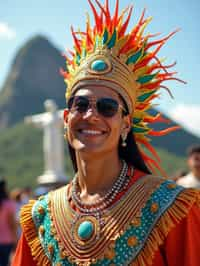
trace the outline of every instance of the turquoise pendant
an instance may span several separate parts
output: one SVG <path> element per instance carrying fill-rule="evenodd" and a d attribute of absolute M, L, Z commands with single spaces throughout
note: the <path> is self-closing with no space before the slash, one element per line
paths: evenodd
<path fill-rule="evenodd" d="M 94 227 L 91 221 L 84 221 L 79 225 L 78 230 L 78 235 L 80 239 L 85 240 L 89 239 L 92 235 L 94 231 Z"/>
<path fill-rule="evenodd" d="M 95 71 L 101 72 L 102 71 L 106 71 L 104 70 L 108 69 L 109 66 L 108 65 L 104 60 L 98 59 L 94 61 L 93 61 L 91 65 L 91 69 Z"/>

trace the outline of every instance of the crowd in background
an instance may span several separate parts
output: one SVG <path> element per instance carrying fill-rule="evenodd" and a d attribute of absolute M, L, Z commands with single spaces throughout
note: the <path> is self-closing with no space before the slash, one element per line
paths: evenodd
<path fill-rule="evenodd" d="M 39 187 L 33 192 L 30 187 L 20 188 L 16 188 L 8 192 L 5 178 L 0 177 L 0 266 L 8 266 L 12 258 L 17 242 L 20 237 L 21 230 L 19 218 L 20 218 L 20 209 L 24 204 L 28 203 L 29 199 L 36 198 L 41 195 L 46 193 L 48 190 L 43 187 Z M 187 161 L 189 172 L 179 171 L 176 175 L 172 177 L 178 184 L 187 187 L 191 187 L 200 188 L 200 145 L 196 145 L 189 148 L 187 154 L 188 156 Z"/>
<path fill-rule="evenodd" d="M 28 203 L 29 199 L 37 198 L 38 197 L 46 192 L 45 188 L 38 187 L 34 192 L 30 187 L 18 188 L 13 189 L 8 192 L 7 184 L 5 178 L 0 177 L 0 266 L 6 266 L 10 265 L 10 261 L 12 260 L 12 256 L 15 251 L 16 246 L 21 234 L 20 219 L 20 209 L 24 204 Z"/>

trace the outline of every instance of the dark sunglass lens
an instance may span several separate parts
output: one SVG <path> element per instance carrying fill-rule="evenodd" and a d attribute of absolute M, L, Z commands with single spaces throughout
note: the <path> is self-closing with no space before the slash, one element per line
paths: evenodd
<path fill-rule="evenodd" d="M 102 98 L 97 101 L 97 106 L 98 112 L 102 115 L 106 117 L 111 117 L 115 115 L 117 113 L 119 105 L 117 101 L 111 98 Z"/>
<path fill-rule="evenodd" d="M 74 97 L 70 97 L 67 103 L 67 106 L 69 110 L 71 109 L 74 101 Z"/>
<path fill-rule="evenodd" d="M 75 96 L 74 105 L 75 109 L 81 113 L 86 112 L 88 108 L 89 104 L 89 101 L 86 97 L 80 96 L 76 97 Z"/>

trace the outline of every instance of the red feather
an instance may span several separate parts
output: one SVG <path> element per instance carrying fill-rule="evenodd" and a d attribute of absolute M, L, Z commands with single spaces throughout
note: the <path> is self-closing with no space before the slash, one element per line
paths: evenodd
<path fill-rule="evenodd" d="M 70 75 L 68 72 L 67 72 L 62 68 L 59 69 L 60 74 L 65 78 L 63 79 L 68 79 Z"/>
<path fill-rule="evenodd" d="M 172 32 L 167 36 L 162 39 L 156 41 L 150 42 L 149 42 L 145 48 L 145 50 L 146 50 L 153 46 L 158 45 L 158 44 L 166 41 L 176 33 L 180 30 L 178 29 Z"/>
<path fill-rule="evenodd" d="M 117 25 L 118 14 L 119 6 L 119 0 L 116 0 L 116 3 L 114 15 L 112 21 L 113 27 L 116 27 Z"/>
<path fill-rule="evenodd" d="M 71 25 L 71 30 L 75 45 L 75 47 L 78 53 L 81 53 L 80 41 L 77 39 L 79 38 L 77 38 L 72 26 Z"/>
<path fill-rule="evenodd" d="M 156 131 L 152 130 L 147 133 L 151 136 L 163 136 L 169 133 L 177 130 L 181 128 L 180 126 L 174 126 L 160 131 Z"/>
<path fill-rule="evenodd" d="M 159 162 L 161 161 L 159 156 L 156 151 L 149 142 L 142 139 L 136 138 L 138 140 L 136 141 L 144 145 L 151 153 Z"/>
<path fill-rule="evenodd" d="M 91 0 L 88 0 L 89 3 L 91 7 L 94 17 L 96 25 L 97 32 L 100 33 L 101 27 L 102 26 L 101 23 L 101 19 L 98 14 L 96 10 L 94 5 L 93 4 Z"/>
<path fill-rule="evenodd" d="M 167 177 L 167 174 L 166 173 L 160 166 L 157 162 L 142 152 L 141 153 L 143 158 L 145 162 L 149 162 L 150 164 L 155 166 L 156 170 L 157 168 L 161 174 L 165 177 Z"/>
<path fill-rule="evenodd" d="M 170 120 L 163 117 L 162 114 L 158 113 L 160 114 L 155 115 L 157 116 L 152 117 L 148 117 L 144 118 L 144 120 L 142 121 L 149 123 L 168 123 L 172 122 Z"/>
<path fill-rule="evenodd" d="M 123 25 L 122 24 L 120 31 L 119 29 L 118 35 L 119 39 L 123 36 L 127 28 L 128 24 L 129 23 L 133 8 L 133 6 L 131 6 L 129 10 L 129 13 L 127 18 Z"/>

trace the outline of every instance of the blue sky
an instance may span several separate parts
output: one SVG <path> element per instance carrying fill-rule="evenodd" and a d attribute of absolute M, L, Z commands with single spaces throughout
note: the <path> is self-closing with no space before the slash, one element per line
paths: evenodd
<path fill-rule="evenodd" d="M 199 19 L 200 1 L 196 0 L 168 0 L 164 1 L 160 0 L 137 0 L 133 1 L 125 0 L 120 0 L 120 9 L 130 4 L 134 4 L 134 12 L 130 24 L 134 24 L 145 6 L 147 9 L 146 16 L 153 16 L 153 20 L 147 28 L 147 32 L 155 33 L 161 32 L 163 36 L 177 28 L 182 28 L 165 46 L 160 53 L 160 57 L 166 57 L 169 64 L 177 60 L 176 70 L 179 72 L 179 77 L 187 81 L 187 85 L 179 84 L 175 82 L 168 83 L 176 100 L 171 100 L 167 94 L 162 90 L 160 102 L 163 110 L 185 126 L 200 136 L 200 93 L 199 78 L 200 74 L 199 52 L 200 42 Z M 7 0 L 0 3 L 0 88 L 2 87 L 11 65 L 12 61 L 18 50 L 27 40 L 37 34 L 43 34 L 55 45 L 62 51 L 67 47 L 72 48 L 72 38 L 69 30 L 71 25 L 76 25 L 84 30 L 85 26 L 85 14 L 89 7 L 87 0 L 75 0 L 71 1 L 65 0 L 50 1 L 44 0 Z M 110 0 L 110 6 L 113 7 L 115 2 L 114 0 Z"/>

